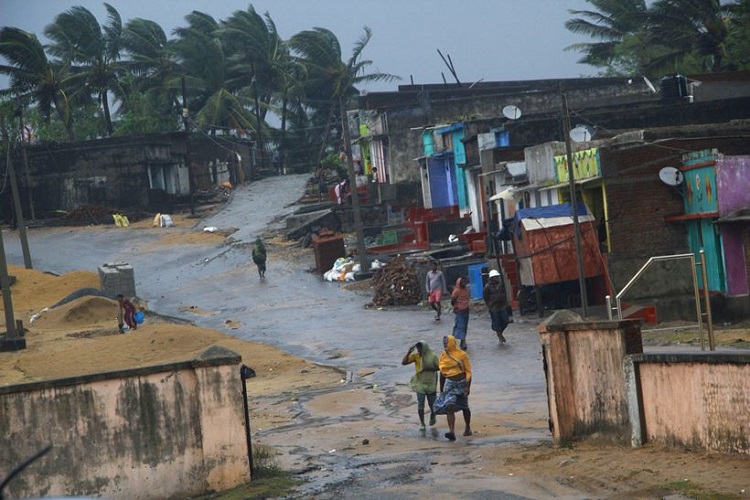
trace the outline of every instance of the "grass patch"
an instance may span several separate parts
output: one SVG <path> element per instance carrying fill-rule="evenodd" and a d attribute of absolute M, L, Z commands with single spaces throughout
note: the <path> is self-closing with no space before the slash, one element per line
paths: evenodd
<path fill-rule="evenodd" d="M 699 485 L 698 485 L 688 480 L 686 481 L 675 481 L 666 484 L 662 487 L 667 490 L 674 493 L 679 493 L 696 500 L 729 500 L 738 498 L 738 495 L 725 494 L 721 494 L 711 491 L 706 491 Z"/>
<path fill-rule="evenodd" d="M 652 329 L 648 326 L 644 326 L 642 333 L 643 339 L 645 344 L 667 345 L 672 344 L 700 345 L 700 337 L 698 331 L 697 326 L 685 328 L 677 328 L 673 329 L 669 328 L 669 324 Z M 750 348 L 750 327 L 743 325 L 733 325 L 726 327 L 718 325 L 714 325 L 714 337 L 717 346 L 729 346 L 737 348 Z M 707 347 L 708 347 L 708 333 L 707 328 L 704 324 L 703 336 Z"/>
<path fill-rule="evenodd" d="M 251 482 L 226 491 L 218 492 L 199 497 L 195 500 L 257 500 L 282 497 L 294 492 L 301 482 L 293 477 L 291 472 L 282 470 L 276 462 L 276 453 L 271 447 L 264 445 L 254 445 L 253 450 L 253 462 L 254 474 Z"/>

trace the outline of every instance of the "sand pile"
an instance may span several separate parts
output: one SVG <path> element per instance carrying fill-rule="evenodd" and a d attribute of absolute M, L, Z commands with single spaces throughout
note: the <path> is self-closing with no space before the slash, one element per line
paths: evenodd
<path fill-rule="evenodd" d="M 58 276 L 18 266 L 9 266 L 8 271 L 10 276 L 15 276 L 16 281 L 11 287 L 11 297 L 13 304 L 15 318 L 23 320 L 25 325 L 29 322 L 29 318 L 43 309 L 52 306 L 75 291 L 84 288 L 100 288 L 99 279 L 97 273 L 86 271 L 77 271 Z M 0 323 L 4 328 L 5 320 L 4 314 L 0 314 Z M 4 303 L 0 300 L 0 311 L 4 311 Z"/>
<path fill-rule="evenodd" d="M 11 265 L 8 272 L 18 280 L 10 287 L 15 317 L 23 320 L 26 328 L 27 350 L 0 353 L 0 386 L 11 384 L 131 368 L 192 359 L 203 350 L 213 345 L 221 345 L 238 353 L 258 374 L 249 390 L 255 395 L 277 393 L 281 388 L 286 391 L 301 387 L 337 385 L 341 377 L 336 371 L 317 366 L 268 346 L 239 340 L 216 330 L 209 330 L 190 325 L 167 323 L 151 316 L 136 331 L 119 334 L 116 320 L 118 307 L 116 302 L 105 297 L 85 295 L 42 313 L 30 324 L 29 318 L 81 289 L 99 287 L 99 278 L 94 272 L 78 271 L 58 276 Z M 268 419 L 288 423 L 290 416 L 284 411 L 282 416 L 270 410 Z M 228 329 L 241 328 L 241 323 L 227 317 L 225 324 Z M 0 312 L 0 322 L 4 324 L 4 315 Z M 262 427 L 270 424 L 263 422 Z"/>
<path fill-rule="evenodd" d="M 33 329 L 55 329 L 60 328 L 71 329 L 82 328 L 94 325 L 110 323 L 114 327 L 117 323 L 118 305 L 116 301 L 104 297 L 94 296 L 85 296 L 44 312 L 33 322 Z"/>

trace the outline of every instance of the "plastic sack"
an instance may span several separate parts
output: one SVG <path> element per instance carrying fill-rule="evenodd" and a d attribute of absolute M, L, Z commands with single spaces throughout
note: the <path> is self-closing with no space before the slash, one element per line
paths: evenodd
<path fill-rule="evenodd" d="M 161 215 L 160 226 L 163 227 L 174 227 L 174 224 L 170 215 L 163 214 Z"/>
<path fill-rule="evenodd" d="M 135 323 L 139 325 L 143 323 L 145 318 L 145 314 L 142 310 L 138 310 L 140 311 L 135 312 L 134 317 Z"/>

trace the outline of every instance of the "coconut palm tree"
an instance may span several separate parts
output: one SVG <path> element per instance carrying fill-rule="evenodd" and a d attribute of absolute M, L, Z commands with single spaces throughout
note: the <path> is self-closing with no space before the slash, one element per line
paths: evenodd
<path fill-rule="evenodd" d="M 71 72 L 71 81 L 77 85 L 76 91 L 83 97 L 92 95 L 96 97 L 103 112 L 107 134 L 111 137 L 113 130 L 109 101 L 109 92 L 123 94 L 119 81 L 123 69 L 119 62 L 121 48 L 122 22 L 119 14 L 115 8 L 105 2 L 105 7 L 108 13 L 107 23 L 103 27 L 89 10 L 80 6 L 76 6 L 58 15 L 53 22 L 45 28 L 45 34 L 52 42 L 48 47 L 49 53 L 58 58 L 59 62 Z"/>
<path fill-rule="evenodd" d="M 122 48 L 127 57 L 123 62 L 123 66 L 134 78 L 134 84 L 138 90 L 148 94 L 156 99 L 166 96 L 168 101 L 176 102 L 176 97 L 179 86 L 179 76 L 176 71 L 177 63 L 171 42 L 159 24 L 153 21 L 141 18 L 136 18 L 127 22 L 122 32 Z"/>
<path fill-rule="evenodd" d="M 136 18 L 127 22 L 122 32 L 122 45 L 124 57 L 122 65 L 126 72 L 121 81 L 125 94 L 121 97 L 122 103 L 118 112 L 121 118 L 117 133 L 123 133 L 174 130 L 177 125 L 181 107 L 178 97 L 181 84 L 172 42 L 167 37 L 161 26 L 153 21 L 141 18 Z"/>
<path fill-rule="evenodd" d="M 702 58 L 705 71 L 716 72 L 725 70 L 724 62 L 728 55 L 727 47 L 732 11 L 727 5 L 722 5 L 721 0 L 656 0 L 649 9 L 648 22 L 649 38 L 656 43 L 669 48 L 667 52 L 651 61 L 652 66 L 678 63 L 692 57 Z"/>
<path fill-rule="evenodd" d="M 365 72 L 373 62 L 362 58 L 362 53 L 372 37 L 372 32 L 368 27 L 364 27 L 364 32 L 354 45 L 351 55 L 345 62 L 342 57 L 341 46 L 336 36 L 329 30 L 322 28 L 316 28 L 296 34 L 289 41 L 290 45 L 298 54 L 307 72 L 308 99 L 312 96 L 323 99 L 324 107 L 338 111 L 350 185 L 353 191 L 352 202 L 354 219 L 357 236 L 357 254 L 363 271 L 368 270 L 365 244 L 358 198 L 356 191 L 356 177 L 354 169 L 350 136 L 346 110 L 350 100 L 358 94 L 357 85 L 372 82 L 396 80 L 397 76 L 380 72 L 370 73 Z"/>
<path fill-rule="evenodd" d="M 5 27 L 0 30 L 0 54 L 7 63 L 0 65 L 0 73 L 10 77 L 9 87 L 0 91 L 2 97 L 19 97 L 24 101 L 34 102 L 40 114 L 48 123 L 53 109 L 64 125 L 69 140 L 73 140 L 74 136 L 70 118 L 70 105 L 66 88 L 66 78 L 61 66 L 54 64 L 48 59 L 43 46 L 35 35 L 13 27 Z"/>
<path fill-rule="evenodd" d="M 279 35 L 275 24 L 268 13 L 261 17 L 250 5 L 246 11 L 236 11 L 224 22 L 219 32 L 227 50 L 231 53 L 230 60 L 236 79 L 233 84 L 252 92 L 257 123 L 264 124 L 267 111 L 274 110 L 281 120 L 281 128 L 278 138 L 281 161 L 285 162 L 285 139 L 289 98 L 300 90 L 299 84 L 304 75 L 302 66 L 290 54 L 289 48 Z M 262 149 L 264 142 L 263 134 L 264 127 L 257 129 L 259 145 Z"/>
<path fill-rule="evenodd" d="M 734 69 L 742 70 L 750 68 L 750 0 L 740 0 L 737 4 L 729 6 L 732 13 L 732 17 L 730 27 L 730 32 L 727 41 L 727 46 L 729 50 L 729 59 L 726 64 Z"/>
<path fill-rule="evenodd" d="M 566 49 L 580 51 L 585 55 L 579 62 L 606 68 L 611 72 L 643 73 L 653 77 L 672 72 L 713 72 L 726 70 L 724 62 L 729 56 L 727 43 L 731 29 L 734 4 L 722 5 L 720 0 L 656 0 L 647 8 L 645 0 L 588 0 L 597 10 L 571 11 L 572 14 L 582 16 L 567 21 L 565 25 L 569 30 L 595 38 L 597 42 L 574 44 Z"/>
<path fill-rule="evenodd" d="M 598 67 L 621 69 L 625 72 L 635 72 L 633 66 L 638 66 L 638 56 L 639 52 L 635 46 L 644 39 L 641 29 L 644 24 L 647 8 L 645 0 L 588 0 L 596 10 L 569 10 L 570 15 L 579 16 L 565 22 L 565 27 L 573 33 L 585 35 L 598 41 L 586 43 L 579 43 L 569 46 L 564 50 L 574 50 L 582 53 L 583 57 L 577 62 Z M 631 50 L 623 51 L 622 47 L 631 47 Z"/>
<path fill-rule="evenodd" d="M 189 26 L 177 28 L 174 32 L 177 36 L 174 47 L 179 65 L 179 71 L 185 78 L 188 88 L 190 109 L 195 110 L 195 118 L 198 126 L 215 134 L 217 129 L 230 128 L 242 132 L 256 127 L 253 117 L 247 111 L 250 100 L 247 95 L 239 92 L 237 88 L 232 86 L 233 76 L 225 48 L 219 36 L 220 24 L 209 15 L 198 11 L 194 11 L 185 17 Z"/>
<path fill-rule="evenodd" d="M 295 34 L 289 41 L 290 46 L 298 56 L 305 69 L 307 77 L 304 85 L 307 106 L 317 111 L 319 118 L 313 122 L 319 125 L 327 123 L 328 127 L 337 121 L 342 124 L 346 114 L 346 107 L 352 98 L 358 95 L 357 85 L 381 81 L 397 81 L 397 76 L 381 72 L 367 73 L 368 67 L 372 65 L 372 61 L 361 58 L 362 53 L 372 37 L 372 31 L 366 26 L 363 34 L 355 44 L 350 57 L 344 62 L 340 44 L 334 33 L 324 28 L 316 28 Z M 330 120 L 336 116 L 341 120 Z M 327 137 L 328 129 L 323 133 Z"/>

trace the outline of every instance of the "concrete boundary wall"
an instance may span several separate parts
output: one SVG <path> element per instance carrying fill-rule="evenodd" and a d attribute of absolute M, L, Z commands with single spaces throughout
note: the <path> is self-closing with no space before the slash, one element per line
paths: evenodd
<path fill-rule="evenodd" d="M 631 432 L 628 414 L 628 399 L 622 365 L 626 353 L 642 352 L 640 320 L 574 322 L 581 318 L 567 311 L 559 311 L 539 326 L 547 386 L 550 415 L 550 429 L 556 442 L 587 437 L 595 437 L 609 441 L 626 442 Z"/>
<path fill-rule="evenodd" d="M 239 355 L 222 347 L 210 347 L 193 360 L 154 366 L 54 380 L 0 387 L 0 427 L 3 431 L 4 442 L 0 449 L 0 477 L 47 445 L 52 443 L 53 449 L 15 478 L 6 489 L 7 496 L 14 498 L 73 495 L 129 499 L 181 498 L 232 487 L 250 480 L 245 434 Z"/>
<path fill-rule="evenodd" d="M 718 353 L 701 353 L 678 354 L 640 354 L 628 356 L 625 361 L 625 372 L 628 380 L 630 416 L 632 424 L 632 445 L 637 447 L 647 442 L 653 442 L 669 446 L 750 455 L 750 354 Z"/>

